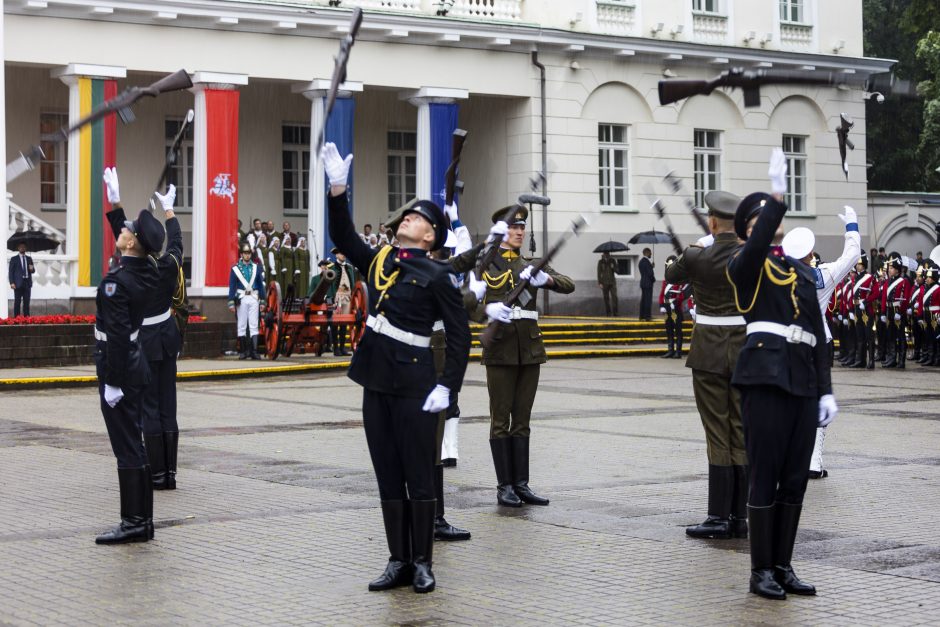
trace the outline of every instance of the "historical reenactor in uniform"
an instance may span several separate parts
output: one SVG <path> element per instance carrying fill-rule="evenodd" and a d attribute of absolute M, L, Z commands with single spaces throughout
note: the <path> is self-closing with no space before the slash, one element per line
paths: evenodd
<path fill-rule="evenodd" d="M 498 483 L 497 502 L 503 506 L 519 507 L 524 503 L 547 506 L 550 500 L 534 493 L 529 486 L 530 417 L 539 381 L 540 365 L 547 360 L 535 306 L 537 289 L 542 288 L 565 294 L 573 292 L 575 287 L 571 279 L 547 267 L 532 276 L 533 260 L 521 257 L 520 249 L 524 241 L 528 212 L 523 206 L 513 205 L 494 212 L 492 219 L 497 229 L 499 221 L 505 223 L 506 235 L 500 245 L 500 252 L 489 267 L 481 270 L 486 289 L 481 308 L 477 307 L 472 316 L 482 321 L 481 311 L 490 322 L 499 324 L 493 344 L 483 350 L 482 363 L 485 367 L 490 401 L 490 444 Z M 523 279 L 529 279 L 528 288 L 530 299 L 526 305 L 509 307 L 502 303 L 503 298 Z"/>
<path fill-rule="evenodd" d="M 855 343 L 853 333 L 857 333 L 857 325 L 853 315 L 852 297 L 856 278 L 852 273 L 843 280 L 841 290 L 839 324 L 840 356 L 839 363 L 844 366 L 850 366 L 855 359 Z"/>
<path fill-rule="evenodd" d="M 605 306 L 605 316 L 618 317 L 618 300 L 616 278 L 615 272 L 617 265 L 615 260 L 611 257 L 609 252 L 603 252 L 597 264 L 597 277 L 598 285 L 602 292 Z"/>
<path fill-rule="evenodd" d="M 888 276 L 883 288 L 882 295 L 883 308 L 882 320 L 886 325 L 886 360 L 882 367 L 886 368 L 905 368 L 907 341 L 906 336 L 907 318 L 906 311 L 911 285 L 906 275 L 905 268 L 899 253 L 891 252 L 888 259 Z"/>
<path fill-rule="evenodd" d="M 289 294 L 293 297 L 297 296 L 297 292 L 291 292 L 294 274 L 294 251 L 291 238 L 288 234 L 282 242 L 278 257 L 279 272 L 278 277 L 278 282 L 281 288 L 282 297 L 287 298 Z"/>
<path fill-rule="evenodd" d="M 914 282 L 912 290 L 908 300 L 908 307 L 906 312 L 913 341 L 914 348 L 911 360 L 919 363 L 921 358 L 923 343 L 923 327 L 919 322 L 923 317 L 923 296 L 925 292 L 924 279 L 924 273 L 925 267 L 922 265 L 918 265 L 914 277 Z"/>
<path fill-rule="evenodd" d="M 269 245 L 264 251 L 264 262 L 262 265 L 265 271 L 265 284 L 266 288 L 272 288 L 272 282 L 279 282 L 280 276 L 280 253 L 281 243 L 279 237 L 275 235 L 268 239 Z"/>
<path fill-rule="evenodd" d="M 855 351 L 853 359 L 847 364 L 853 368 L 874 368 L 875 355 L 874 350 L 874 323 L 876 318 L 874 301 L 877 297 L 877 288 L 874 276 L 867 272 L 868 264 L 868 256 L 863 252 L 856 263 L 850 298 L 851 309 L 849 315 L 855 323 Z"/>
<path fill-rule="evenodd" d="M 940 266 L 928 259 L 925 263 L 925 290 L 923 298 L 923 312 L 922 325 L 924 332 L 924 344 L 920 363 L 929 366 L 940 366 L 940 340 L 937 335 L 940 331 Z"/>
<path fill-rule="evenodd" d="M 177 358 L 182 348 L 182 337 L 173 314 L 173 301 L 185 283 L 182 271 L 183 249 L 182 230 L 173 210 L 176 188 L 171 183 L 165 195 L 156 194 L 165 213 L 167 250 L 165 254 L 155 259 L 159 276 L 156 288 L 151 294 L 144 311 L 145 316 L 140 329 L 140 342 L 149 364 L 150 381 L 144 392 L 141 404 L 144 439 L 150 465 L 154 489 L 176 489 L 178 434 L 176 386 Z M 109 201 L 114 207 L 107 216 L 115 237 L 119 237 L 125 222 L 125 213 L 120 204 L 119 180 L 115 168 L 106 168 L 103 175 Z"/>
<path fill-rule="evenodd" d="M 368 586 L 370 590 L 384 590 L 412 583 L 415 592 L 429 592 L 435 588 L 432 560 L 436 506 L 433 465 L 439 449 L 436 437 L 438 414 L 449 406 L 452 392 L 459 392 L 468 360 L 470 341 L 469 322 L 456 278 L 448 264 L 429 259 L 428 253 L 444 245 L 447 230 L 443 211 L 427 199 L 414 201 L 404 213 L 397 235 L 402 248 L 389 246 L 377 251 L 361 241 L 352 223 L 347 205 L 346 182 L 353 155 L 341 158 L 334 143 L 327 143 L 319 154 L 331 186 L 329 197 L 329 234 L 337 247 L 364 276 L 368 291 L 369 313 L 364 334 L 352 359 L 348 376 L 363 387 L 363 424 L 378 484 L 390 556 L 385 572 Z M 444 372 L 439 378 L 435 375 L 430 339 L 435 320 L 444 321 L 446 343 Z"/>
<path fill-rule="evenodd" d="M 96 343 L 95 358 L 101 407 L 113 451 L 117 460 L 120 495 L 121 522 L 118 526 L 96 537 L 97 544 L 116 544 L 147 541 L 153 537 L 153 485 L 141 431 L 141 399 L 150 376 L 146 357 L 140 343 L 139 334 L 146 310 L 158 283 L 158 274 L 155 262 L 147 255 L 161 251 L 164 239 L 164 227 L 145 209 L 135 221 L 125 223 L 115 245 L 121 254 L 119 264 L 104 277 L 97 290 L 95 332 Z"/>
<path fill-rule="evenodd" d="M 249 245 L 241 244 L 240 258 L 230 271 L 228 306 L 231 312 L 237 312 L 237 336 L 241 344 L 240 359 L 250 358 L 254 360 L 260 359 L 257 350 L 259 332 L 258 328 L 259 314 L 264 311 L 265 286 L 260 265 L 252 261 L 252 252 Z"/>
<path fill-rule="evenodd" d="M 337 272 L 331 291 L 336 313 L 349 314 L 351 307 L 352 293 L 358 279 L 357 269 L 351 264 L 347 262 L 347 258 L 339 248 L 335 247 L 330 250 L 336 260 L 332 268 Z M 349 356 L 345 348 L 345 342 L 348 330 L 346 325 L 336 325 L 333 340 L 334 356 Z"/>
<path fill-rule="evenodd" d="M 709 226 L 714 242 L 706 247 L 690 246 L 674 264 L 666 266 L 665 275 L 667 281 L 690 284 L 696 305 L 695 323 L 686 366 L 692 369 L 693 392 L 705 432 L 709 467 L 708 496 L 708 516 L 703 523 L 686 528 L 686 532 L 690 537 L 728 539 L 734 537 L 747 538 L 747 463 L 740 409 L 740 394 L 730 383 L 741 347 L 745 340 L 745 322 L 735 306 L 734 294 L 725 274 L 728 260 L 741 244 L 733 229 L 733 220 L 740 198 L 728 192 L 712 191 L 705 195 Z"/>
<path fill-rule="evenodd" d="M 305 237 L 299 237 L 296 248 L 294 250 L 294 270 L 292 282 L 294 296 L 299 298 L 303 296 L 310 280 L 310 253 L 307 247 L 307 241 Z"/>
<path fill-rule="evenodd" d="M 885 288 L 889 282 L 887 274 L 886 260 L 882 260 L 879 264 L 873 267 L 872 273 L 875 274 L 875 284 L 872 288 L 876 290 L 876 296 L 874 303 L 876 312 L 875 325 L 875 336 L 877 348 L 875 360 L 882 363 L 886 362 L 887 354 L 887 329 L 886 304 L 884 298 L 884 294 Z M 883 259 L 883 256 L 879 254 L 879 260 Z"/>
<path fill-rule="evenodd" d="M 673 283 L 664 278 L 659 299 L 660 313 L 665 314 L 665 325 L 668 349 L 666 353 L 661 356 L 665 358 L 681 358 L 683 341 L 683 325 L 684 321 L 683 308 L 685 297 L 685 285 L 681 283 Z M 677 260 L 676 255 L 670 255 L 666 261 L 666 269 Z"/>
<path fill-rule="evenodd" d="M 771 156 L 769 173 L 774 195 L 758 192 L 743 198 L 735 215 L 735 231 L 746 243 L 729 261 L 728 276 L 734 288 L 737 305 L 747 321 L 747 340 L 739 356 L 732 383 L 740 389 L 749 466 L 749 529 L 751 556 L 750 591 L 771 599 L 785 599 L 786 593 L 815 595 L 815 587 L 801 581 L 792 570 L 791 561 L 806 486 L 816 427 L 828 425 L 837 411 L 832 388 L 822 317 L 816 293 L 816 277 L 809 266 L 782 253 L 782 218 L 788 207 L 781 201 L 786 190 L 786 157 L 778 147 Z"/>

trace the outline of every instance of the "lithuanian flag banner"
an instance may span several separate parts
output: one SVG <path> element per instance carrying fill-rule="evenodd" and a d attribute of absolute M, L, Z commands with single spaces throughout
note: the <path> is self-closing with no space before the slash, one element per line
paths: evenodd
<path fill-rule="evenodd" d="M 115 240 L 104 215 L 111 209 L 102 179 L 104 167 L 114 167 L 116 159 L 116 114 L 110 114 L 103 119 L 83 128 L 79 132 L 80 155 L 79 164 L 79 234 L 78 238 L 79 286 L 96 286 L 107 272 L 109 259 L 114 252 Z M 79 78 L 80 106 L 79 117 L 85 116 L 103 102 L 117 96 L 117 83 L 113 79 Z"/>

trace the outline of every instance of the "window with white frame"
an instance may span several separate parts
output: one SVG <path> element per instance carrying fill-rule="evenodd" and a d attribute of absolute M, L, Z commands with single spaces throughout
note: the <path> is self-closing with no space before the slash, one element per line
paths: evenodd
<path fill-rule="evenodd" d="M 808 211 L 807 200 L 807 169 L 806 136 L 783 135 L 783 147 L 787 162 L 787 191 L 785 195 L 785 200 L 790 210 L 800 212 Z"/>
<path fill-rule="evenodd" d="M 692 0 L 692 7 L 694 12 L 711 13 L 717 14 L 720 13 L 720 0 Z"/>
<path fill-rule="evenodd" d="M 786 22 L 804 23 L 805 4 L 804 0 L 779 0 L 780 4 L 780 17 L 781 21 Z"/>
<path fill-rule="evenodd" d="M 393 212 L 415 197 L 416 193 L 416 131 L 387 131 L 387 171 L 388 193 L 388 212 Z"/>
<path fill-rule="evenodd" d="M 598 124 L 598 183 L 600 207 L 622 208 L 629 205 L 629 177 L 628 160 L 629 154 L 628 125 L 605 124 Z"/>
<path fill-rule="evenodd" d="M 310 159 L 310 125 L 298 124 L 282 124 L 282 201 L 285 215 L 306 215 L 308 208 L 308 190 Z"/>
<path fill-rule="evenodd" d="M 721 181 L 721 131 L 694 129 L 694 189 L 695 203 L 697 207 L 704 207 L 704 197 L 708 192 L 720 189 Z"/>
<path fill-rule="evenodd" d="M 191 123 L 187 128 L 177 151 L 175 162 L 168 171 L 167 184 L 173 183 L 176 187 L 176 210 L 192 210 L 193 204 L 193 168 L 194 158 L 193 135 L 193 127 Z M 183 123 L 183 118 L 166 118 L 165 123 L 165 148 L 168 152 L 181 128 Z"/>
<path fill-rule="evenodd" d="M 66 209 L 67 197 L 68 141 L 58 143 L 53 139 L 53 135 L 62 128 L 68 126 L 68 114 L 55 112 L 40 113 L 40 145 L 45 155 L 40 162 L 40 209 Z"/>

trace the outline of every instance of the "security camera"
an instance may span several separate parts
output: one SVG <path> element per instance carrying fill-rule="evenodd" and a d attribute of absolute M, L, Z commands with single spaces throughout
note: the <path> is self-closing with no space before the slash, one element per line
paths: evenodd
<path fill-rule="evenodd" d="M 884 103 L 885 99 L 884 95 L 879 92 L 875 94 L 876 102 L 880 104 L 880 103 Z"/>

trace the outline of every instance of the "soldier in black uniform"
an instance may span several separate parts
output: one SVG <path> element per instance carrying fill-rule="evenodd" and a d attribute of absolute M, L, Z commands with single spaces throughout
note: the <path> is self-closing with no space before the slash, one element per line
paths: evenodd
<path fill-rule="evenodd" d="M 172 183 L 164 195 L 156 194 L 165 213 L 167 245 L 165 254 L 155 259 L 159 276 L 158 285 L 151 295 L 145 308 L 140 340 L 151 371 L 150 382 L 143 394 L 141 410 L 145 445 L 149 459 L 154 490 L 176 489 L 177 454 L 179 431 L 177 419 L 176 378 L 178 356 L 182 347 L 182 337 L 173 315 L 172 304 L 183 280 L 182 273 L 183 245 L 181 228 L 173 210 L 176 191 Z M 125 212 L 120 204 L 119 185 L 115 168 L 106 168 L 104 174 L 109 200 L 114 208 L 106 216 L 117 239 L 125 220 Z"/>
<path fill-rule="evenodd" d="M 95 541 L 99 544 L 115 544 L 133 542 L 145 542 L 153 537 L 152 509 L 153 497 L 151 474 L 141 435 L 141 399 L 149 378 L 149 368 L 139 340 L 140 328 L 153 291 L 157 287 L 158 276 L 155 264 L 147 255 L 162 249 L 165 228 L 145 209 L 136 221 L 126 223 L 117 240 L 117 248 L 121 254 L 119 262 L 104 278 L 98 288 L 96 299 L 97 309 L 95 327 L 96 346 L 95 357 L 102 411 L 113 451 L 117 460 L 120 494 L 121 523 L 113 529 L 98 536 Z"/>
<path fill-rule="evenodd" d="M 387 246 L 374 251 L 358 237 L 349 214 L 345 185 L 353 155 L 341 159 L 335 145 L 327 142 L 320 155 L 331 185 L 329 200 L 329 234 L 337 246 L 364 275 L 368 290 L 369 312 L 366 331 L 353 356 L 348 376 L 363 387 L 363 423 L 378 484 L 390 557 L 384 574 L 369 584 L 369 590 L 384 590 L 412 583 L 415 592 L 431 592 L 436 584 L 431 568 L 436 505 L 434 479 L 438 413 L 449 406 L 451 394 L 459 391 L 467 366 L 470 342 L 469 323 L 458 284 L 448 264 L 430 259 L 427 253 L 442 246 L 446 237 L 445 218 L 440 208 L 428 200 L 417 200 L 405 212 L 397 234 L 402 247 Z M 434 321 L 443 320 L 446 340 L 445 364 L 442 376 L 436 378 L 430 344 Z"/>
<path fill-rule="evenodd" d="M 739 355 L 732 381 L 742 392 L 742 414 L 749 465 L 749 532 L 752 564 L 750 591 L 769 599 L 785 599 L 787 594 L 815 595 L 815 587 L 799 580 L 790 566 L 808 475 L 817 426 L 827 426 L 838 410 L 832 392 L 831 377 L 821 311 L 817 300 L 814 270 L 801 261 L 785 256 L 780 245 L 783 235 L 782 220 L 787 208 L 782 201 L 786 188 L 786 158 L 778 147 L 771 157 L 770 175 L 774 196 L 759 192 L 744 197 L 735 214 L 735 232 L 746 243 L 728 262 L 728 276 L 734 287 L 736 302 L 747 323 L 747 340 Z"/>

